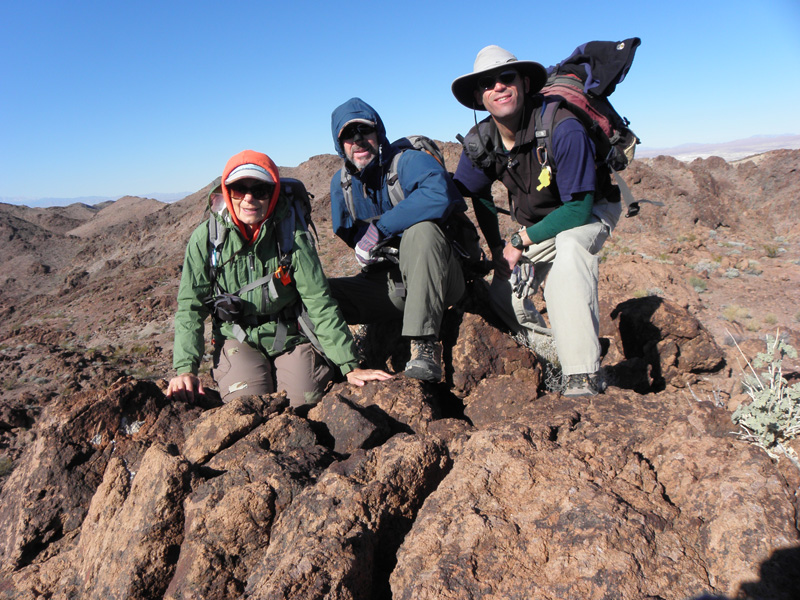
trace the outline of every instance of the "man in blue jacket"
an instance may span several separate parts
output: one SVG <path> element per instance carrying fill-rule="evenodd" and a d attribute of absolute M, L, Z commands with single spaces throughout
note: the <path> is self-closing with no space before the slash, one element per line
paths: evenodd
<path fill-rule="evenodd" d="M 463 199 L 446 171 L 434 157 L 423 151 L 404 150 L 400 144 L 389 144 L 381 118 L 372 107 L 359 98 L 351 98 L 332 112 L 332 134 L 337 153 L 345 160 L 342 169 L 333 176 L 331 183 L 332 225 L 335 233 L 353 249 L 363 271 L 354 277 L 330 279 L 333 296 L 338 300 L 347 323 L 371 323 L 402 318 L 402 335 L 410 339 L 411 359 L 406 366 L 405 375 L 421 380 L 438 381 L 442 378 L 441 345 L 438 339 L 444 310 L 459 300 L 466 287 L 458 259 L 440 227 L 454 211 L 463 211 L 466 207 Z M 394 203 L 389 192 L 393 161 L 399 153 L 395 169 L 404 198 Z"/>

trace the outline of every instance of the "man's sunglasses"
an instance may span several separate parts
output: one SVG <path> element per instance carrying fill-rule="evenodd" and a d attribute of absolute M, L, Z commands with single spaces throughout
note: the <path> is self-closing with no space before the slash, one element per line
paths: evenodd
<path fill-rule="evenodd" d="M 512 84 L 516 79 L 518 73 L 514 70 L 507 70 L 509 71 L 504 71 L 498 74 L 487 75 L 483 76 L 478 79 L 478 89 L 483 92 L 494 88 L 498 81 L 507 86 Z"/>
<path fill-rule="evenodd" d="M 375 133 L 376 129 L 375 126 L 363 123 L 356 123 L 347 126 L 342 132 L 340 139 L 341 141 L 348 140 L 355 138 L 357 134 L 361 135 L 363 137 Z"/>
<path fill-rule="evenodd" d="M 273 183 L 267 183 L 267 182 L 249 185 L 241 182 L 234 182 L 228 186 L 231 197 L 236 200 L 243 200 L 247 194 L 251 194 L 253 199 L 262 200 L 271 196 L 275 187 Z"/>

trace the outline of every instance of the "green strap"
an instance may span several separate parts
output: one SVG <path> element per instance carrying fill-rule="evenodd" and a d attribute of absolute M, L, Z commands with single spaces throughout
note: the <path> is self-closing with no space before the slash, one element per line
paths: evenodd
<path fill-rule="evenodd" d="M 279 318 L 276 324 L 275 337 L 272 348 L 273 353 L 278 353 L 282 351 L 286 342 L 288 331 L 288 327 L 284 319 Z"/>
<path fill-rule="evenodd" d="M 246 285 L 238 290 L 234 295 L 240 296 L 256 288 L 269 283 L 271 286 L 272 290 L 274 290 L 274 283 L 271 281 L 275 278 L 273 274 L 269 274 L 258 279 Z M 271 295 L 271 299 L 275 297 Z"/>

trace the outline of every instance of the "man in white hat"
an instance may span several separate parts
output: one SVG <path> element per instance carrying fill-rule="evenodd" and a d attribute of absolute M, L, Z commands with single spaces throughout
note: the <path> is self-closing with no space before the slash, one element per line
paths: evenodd
<path fill-rule="evenodd" d="M 605 386 L 599 374 L 600 358 L 598 304 L 598 253 L 621 214 L 618 190 L 607 181 L 607 173 L 596 171 L 593 144 L 581 123 L 567 110 L 558 110 L 552 134 L 552 151 L 549 156 L 537 143 L 535 113 L 542 110 L 543 98 L 538 93 L 548 79 L 544 66 L 532 61 L 521 61 L 499 46 L 487 46 L 478 53 L 472 72 L 454 80 L 450 89 L 458 101 L 469 108 L 488 111 L 490 116 L 474 126 L 467 135 L 455 178 L 462 192 L 473 199 L 477 219 L 492 254 L 495 270 L 490 290 L 494 308 L 513 331 L 524 334 L 536 346 L 535 338 L 552 333 L 565 381 L 564 395 L 585 396 L 601 393 Z M 502 238 L 490 184 L 499 179 L 508 189 L 514 220 L 521 226 L 505 242 Z M 550 328 L 528 298 L 546 277 L 544 292 Z"/>

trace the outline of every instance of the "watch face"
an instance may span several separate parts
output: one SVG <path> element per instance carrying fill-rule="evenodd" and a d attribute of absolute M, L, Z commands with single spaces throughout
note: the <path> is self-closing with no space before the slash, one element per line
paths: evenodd
<path fill-rule="evenodd" d="M 510 242 L 512 246 L 513 247 L 517 249 L 522 249 L 523 245 L 521 237 L 518 233 L 514 233 L 510 238 Z"/>

